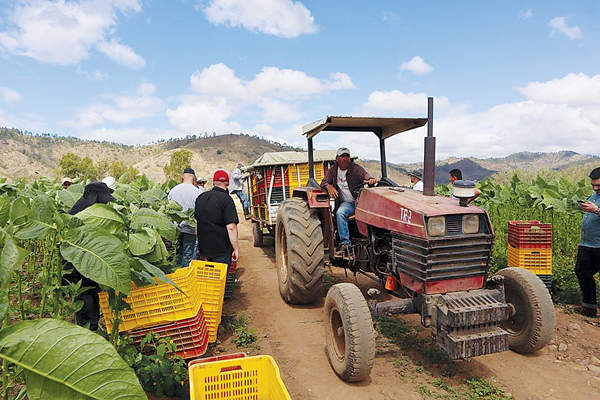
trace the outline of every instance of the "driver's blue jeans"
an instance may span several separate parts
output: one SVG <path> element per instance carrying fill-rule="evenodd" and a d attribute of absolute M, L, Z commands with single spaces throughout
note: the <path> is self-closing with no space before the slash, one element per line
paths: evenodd
<path fill-rule="evenodd" d="M 348 217 L 354 214 L 355 208 L 355 203 L 343 202 L 338 208 L 336 212 L 336 218 L 337 226 L 341 244 L 345 244 L 349 246 L 351 244 L 349 231 L 348 224 Z"/>

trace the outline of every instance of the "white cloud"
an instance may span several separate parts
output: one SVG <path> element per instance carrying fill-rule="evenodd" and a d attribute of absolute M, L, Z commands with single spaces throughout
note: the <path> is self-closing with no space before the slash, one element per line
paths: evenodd
<path fill-rule="evenodd" d="M 14 90 L 7 87 L 4 87 L 0 86 L 0 101 L 7 103 L 10 103 L 18 101 L 22 99 L 22 95 L 18 92 Z"/>
<path fill-rule="evenodd" d="M 232 116 L 241 117 L 246 113 L 259 127 L 268 122 L 296 121 L 306 114 L 301 111 L 301 104 L 317 96 L 323 96 L 334 90 L 354 88 L 352 80 L 347 74 L 339 72 L 333 73 L 328 81 L 309 76 L 303 71 L 265 67 L 251 80 L 245 80 L 236 76 L 235 72 L 224 64 L 218 63 L 196 72 L 190 78 L 190 85 L 195 94 L 183 97 L 180 106 L 176 109 L 167 111 L 170 122 L 187 134 L 196 134 L 205 130 L 226 133 L 240 130 L 242 124 L 228 121 Z M 208 122 L 212 123 L 213 128 L 203 128 Z M 199 118 L 198 115 L 207 115 Z"/>
<path fill-rule="evenodd" d="M 185 134 L 197 134 L 205 132 L 229 133 L 235 131 L 241 131 L 241 127 L 239 123 L 226 121 L 232 114 L 230 106 L 224 98 L 215 98 L 212 100 L 204 100 L 196 96 L 190 96 L 183 99 L 183 103 L 175 110 L 170 109 L 166 111 L 169 121 Z"/>
<path fill-rule="evenodd" d="M 519 10 L 518 15 L 520 19 L 524 20 L 529 19 L 533 16 L 531 7 L 530 9 L 524 10 Z"/>
<path fill-rule="evenodd" d="M 91 0 L 71 1 L 27 0 L 16 3 L 8 17 L 9 27 L 6 31 L 0 32 L 0 52 L 29 57 L 41 62 L 62 65 L 72 65 L 90 57 L 90 49 L 98 45 L 113 59 L 128 66 L 138 67 L 140 57 L 124 45 L 111 45 L 113 38 L 106 44 L 112 28 L 117 24 L 117 12 L 126 15 L 141 11 L 140 0 Z"/>
<path fill-rule="evenodd" d="M 552 28 L 552 35 L 556 32 L 563 34 L 572 40 L 577 39 L 582 39 L 583 36 L 579 27 L 578 26 L 570 27 L 567 26 L 566 19 L 565 17 L 556 17 L 551 20 L 548 24 Z"/>
<path fill-rule="evenodd" d="M 232 27 L 242 27 L 246 29 L 280 37 L 291 38 L 297 37 L 303 34 L 310 34 L 316 32 L 317 28 L 314 23 L 314 19 L 310 12 L 302 3 L 291 0 L 212 0 L 207 7 L 203 10 L 209 21 L 217 25 L 223 24 Z"/>
<path fill-rule="evenodd" d="M 550 104 L 568 104 L 572 106 L 600 106 L 600 74 L 590 77 L 583 73 L 575 74 L 572 73 L 561 79 L 554 79 L 548 82 L 529 82 L 526 87 L 516 89 L 528 99 Z"/>
<path fill-rule="evenodd" d="M 408 116 L 412 117 L 417 116 L 427 116 L 427 95 L 424 93 L 404 93 L 397 90 L 387 92 L 377 91 L 371 93 L 366 103 L 363 104 L 364 114 L 376 114 L 382 112 L 391 113 L 400 117 Z M 446 97 L 435 98 L 435 110 L 448 108 L 449 101 Z M 409 115 L 401 115 L 403 114 L 411 114 Z"/>
<path fill-rule="evenodd" d="M 436 138 L 436 155 L 438 160 L 454 156 L 483 158 L 507 156 L 513 153 L 525 151 L 555 152 L 562 150 L 572 150 L 582 154 L 600 154 L 600 143 L 597 139 L 600 135 L 600 74 L 590 77 L 581 73 L 568 75 L 561 79 L 554 79 L 547 82 L 531 82 L 517 91 L 525 97 L 523 101 L 498 105 L 486 111 L 469 113 L 467 105 L 453 104 L 445 97 L 436 97 L 434 101 L 434 134 Z M 398 90 L 387 92 L 372 92 L 362 111 L 366 115 L 376 115 L 406 117 L 426 117 L 427 97 L 424 93 L 404 93 Z M 427 130 L 418 129 L 392 137 L 386 145 L 388 160 L 392 162 L 414 162 L 423 160 L 423 138 Z M 367 142 L 369 138 L 356 138 L 347 145 L 357 149 L 358 156 L 366 158 L 378 158 L 377 149 L 374 143 Z"/>
<path fill-rule="evenodd" d="M 119 64 L 134 69 L 139 69 L 145 66 L 145 60 L 134 52 L 130 47 L 120 44 L 117 39 L 112 38 L 109 42 L 103 41 L 99 42 L 96 46 L 97 49 Z"/>
<path fill-rule="evenodd" d="M 407 70 L 415 73 L 419 75 L 423 75 L 428 73 L 434 70 L 434 68 L 428 64 L 424 62 L 423 58 L 419 56 L 414 56 L 410 61 L 404 62 L 400 65 L 400 69 L 403 71 Z"/>
<path fill-rule="evenodd" d="M 165 108 L 163 101 L 159 98 L 152 95 L 156 89 L 155 85 L 148 83 L 144 83 L 137 87 L 136 94 L 128 95 L 120 95 L 110 94 L 102 96 L 103 102 L 97 102 L 89 105 L 79 110 L 76 121 L 64 121 L 61 125 L 82 129 L 109 122 L 123 125 L 129 123 L 134 120 L 148 118 L 162 113 Z"/>
<path fill-rule="evenodd" d="M 104 73 L 98 70 L 97 70 L 90 72 L 82 69 L 81 65 L 78 65 L 77 68 L 76 73 L 85 76 L 91 80 L 96 81 L 103 81 L 107 79 L 108 77 L 108 73 Z"/>

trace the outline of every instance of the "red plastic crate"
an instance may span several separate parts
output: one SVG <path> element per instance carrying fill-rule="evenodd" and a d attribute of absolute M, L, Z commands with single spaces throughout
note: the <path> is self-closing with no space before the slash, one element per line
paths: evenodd
<path fill-rule="evenodd" d="M 161 337 L 170 337 L 177 345 L 177 349 L 176 354 L 185 359 L 189 359 L 203 355 L 206 351 L 208 344 L 208 328 L 202 307 L 200 308 L 199 313 L 194 317 L 155 327 L 133 331 L 129 334 L 135 344 L 139 344 L 150 330 L 161 335 Z"/>
<path fill-rule="evenodd" d="M 525 249 L 552 249 L 552 225 L 549 223 L 542 223 L 538 221 L 508 221 L 508 243 L 514 247 Z"/>

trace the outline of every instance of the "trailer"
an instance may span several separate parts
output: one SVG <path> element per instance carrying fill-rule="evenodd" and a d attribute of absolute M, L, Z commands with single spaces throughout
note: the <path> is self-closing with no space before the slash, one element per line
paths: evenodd
<path fill-rule="evenodd" d="M 253 223 L 253 245 L 260 248 L 263 244 L 263 238 L 266 229 L 269 235 L 274 236 L 275 228 L 279 206 L 283 201 L 291 197 L 295 188 L 305 186 L 309 179 L 309 161 L 307 152 L 289 151 L 285 152 L 275 152 L 265 153 L 252 164 L 243 170 L 250 174 L 246 180 L 248 192 L 250 196 L 251 219 Z M 320 182 L 335 161 L 336 155 L 336 150 L 320 150 L 314 152 L 315 179 Z"/>

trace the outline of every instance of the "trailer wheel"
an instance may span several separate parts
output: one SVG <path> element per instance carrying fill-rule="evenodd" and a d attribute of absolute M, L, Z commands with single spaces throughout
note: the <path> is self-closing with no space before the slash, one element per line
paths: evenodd
<path fill-rule="evenodd" d="M 350 382 L 360 381 L 368 377 L 373 367 L 375 355 L 375 336 L 373 324 L 367 303 L 358 287 L 351 283 L 342 283 L 332 286 L 329 290 L 325 302 L 325 326 L 326 348 L 329 361 L 336 374 L 345 381 Z"/>
<path fill-rule="evenodd" d="M 282 203 L 278 210 L 275 239 L 277 272 L 278 276 L 280 294 L 285 301 L 292 304 L 309 304 L 321 296 L 321 286 L 324 269 L 324 248 L 321 224 L 316 210 L 309 208 L 307 202 L 299 198 L 290 198 Z"/>
<path fill-rule="evenodd" d="M 262 247 L 263 245 L 263 230 L 260 222 L 254 220 L 253 225 L 253 246 L 256 247 Z"/>
<path fill-rule="evenodd" d="M 554 328 L 554 309 L 551 297 L 545 285 L 534 273 L 522 268 L 510 267 L 497 272 L 504 277 L 504 286 L 506 302 L 509 306 L 509 319 L 500 325 L 509 335 L 509 349 L 519 353 L 531 353 L 541 349 L 550 341 Z"/>

